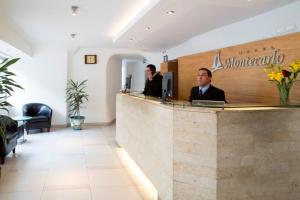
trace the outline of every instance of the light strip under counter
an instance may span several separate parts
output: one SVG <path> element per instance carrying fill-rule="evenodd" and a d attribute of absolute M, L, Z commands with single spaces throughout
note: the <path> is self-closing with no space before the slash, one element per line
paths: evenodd
<path fill-rule="evenodd" d="M 130 175 L 137 187 L 139 192 L 141 193 L 144 198 L 144 200 L 158 200 L 158 193 L 156 189 L 151 182 L 145 175 L 140 168 L 135 162 L 129 155 L 124 148 L 120 147 L 119 147 L 115 149 L 123 165 L 127 171 Z"/>

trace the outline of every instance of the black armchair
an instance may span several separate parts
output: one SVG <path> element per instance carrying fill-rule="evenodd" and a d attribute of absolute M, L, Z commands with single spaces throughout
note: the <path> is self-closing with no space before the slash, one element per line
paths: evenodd
<path fill-rule="evenodd" d="M 22 136 L 24 129 L 23 125 L 18 127 L 18 123 L 19 122 L 15 121 L 9 117 L 8 116 L 0 115 L 0 119 L 3 130 L 4 128 L 3 132 L 0 133 L 0 156 L 1 160 L 0 161 L 1 164 L 4 164 L 5 159 L 6 155 L 8 155 L 12 150 L 14 154 L 15 153 L 15 149 L 17 145 L 17 141 L 21 134 Z"/>
<path fill-rule="evenodd" d="M 49 133 L 50 132 L 52 116 L 52 109 L 48 106 L 44 104 L 38 103 L 28 103 L 30 104 L 25 104 L 23 107 L 23 116 L 29 116 L 33 118 L 25 123 L 25 128 L 28 134 L 30 129 L 40 129 L 42 132 L 45 127 Z"/>

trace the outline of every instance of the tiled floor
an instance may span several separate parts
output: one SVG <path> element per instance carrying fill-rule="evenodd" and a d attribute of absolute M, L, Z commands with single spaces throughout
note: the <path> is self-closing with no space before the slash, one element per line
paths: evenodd
<path fill-rule="evenodd" d="M 17 146 L 16 152 L 16 156 L 11 155 L 6 159 L 6 163 L 2 166 L 2 177 L 0 183 L 0 200 L 141 200 L 146 199 L 137 189 L 139 186 L 131 178 L 121 163 L 115 151 L 116 147 L 114 140 L 115 132 L 115 126 L 110 126 L 106 127 L 90 127 L 80 131 L 74 131 L 70 129 L 56 129 L 49 133 L 33 134 L 27 136 L 28 141 L 24 144 Z"/>

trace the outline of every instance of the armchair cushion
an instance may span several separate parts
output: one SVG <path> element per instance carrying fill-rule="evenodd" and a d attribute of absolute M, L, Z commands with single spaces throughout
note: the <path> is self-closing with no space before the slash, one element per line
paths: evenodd
<path fill-rule="evenodd" d="M 42 106 L 39 110 L 37 114 L 39 116 L 44 116 L 50 118 L 50 113 L 52 112 L 50 108 L 47 106 Z"/>
<path fill-rule="evenodd" d="M 6 134 L 14 133 L 14 132 L 18 131 L 18 125 L 17 121 L 15 121 L 9 117 L 4 115 L 0 115 L 0 118 L 1 122 L 6 129 Z"/>
<path fill-rule="evenodd" d="M 3 164 L 4 162 L 5 156 L 12 151 L 15 152 L 15 149 L 17 145 L 17 140 L 19 137 L 19 136 L 23 131 L 22 129 L 21 132 L 18 128 L 17 121 L 15 121 L 9 117 L 8 116 L 0 115 L 0 121 L 2 125 L 5 129 L 4 128 L 4 132 L 1 132 L 0 137 L 0 163 Z"/>
<path fill-rule="evenodd" d="M 31 117 L 33 118 L 29 121 L 32 123 L 37 122 L 46 122 L 50 120 L 49 117 L 43 116 L 34 116 L 36 117 Z"/>
<path fill-rule="evenodd" d="M 28 108 L 29 107 L 25 108 L 25 112 L 26 116 L 36 116 L 38 112 L 37 111 L 35 107 L 30 107 Z"/>
<path fill-rule="evenodd" d="M 17 130 L 16 132 L 7 134 L 6 135 L 7 144 L 11 143 L 11 141 L 17 139 L 19 134 Z"/>

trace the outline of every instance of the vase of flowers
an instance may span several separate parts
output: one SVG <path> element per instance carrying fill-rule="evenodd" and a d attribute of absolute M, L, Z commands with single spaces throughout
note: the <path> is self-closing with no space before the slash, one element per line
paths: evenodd
<path fill-rule="evenodd" d="M 285 106 L 289 104 L 289 101 L 290 91 L 293 85 L 297 79 L 298 74 L 300 71 L 300 60 L 298 60 L 287 66 L 280 65 L 276 66 L 273 64 L 270 65 L 265 67 L 265 70 L 268 76 L 270 81 L 275 82 L 278 88 L 280 99 L 280 105 Z"/>

